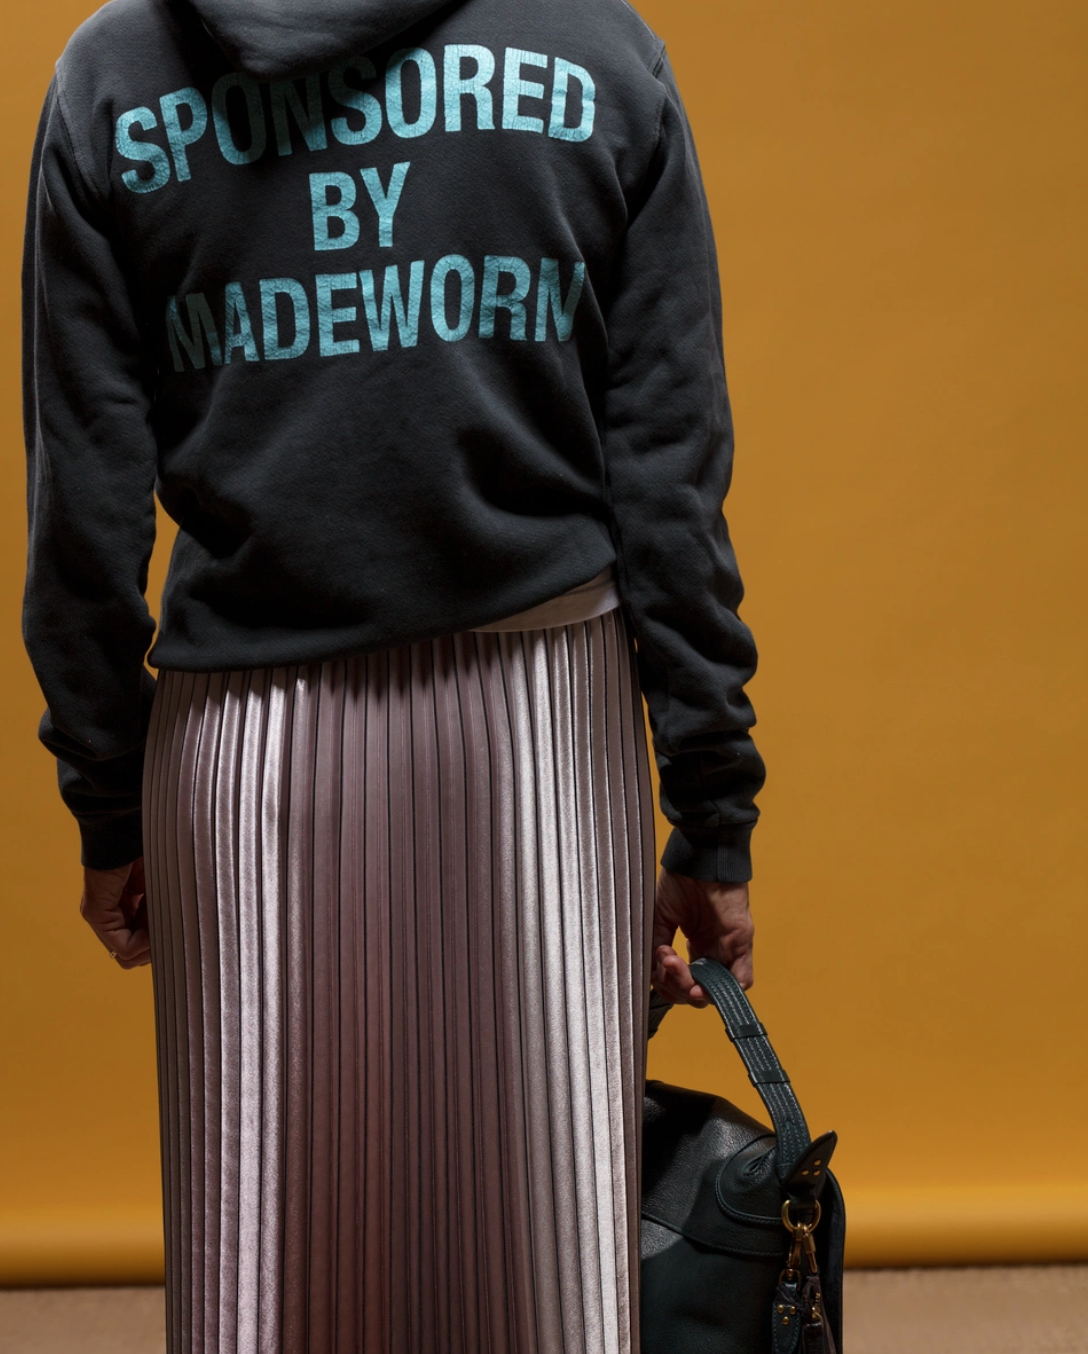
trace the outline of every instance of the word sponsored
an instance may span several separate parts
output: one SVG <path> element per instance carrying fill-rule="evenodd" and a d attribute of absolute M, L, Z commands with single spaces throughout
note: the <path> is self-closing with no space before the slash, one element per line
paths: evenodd
<path fill-rule="evenodd" d="M 299 144 L 311 152 L 325 151 L 333 141 L 349 147 L 372 143 L 385 131 L 401 139 L 421 138 L 439 126 L 452 135 L 470 127 L 480 131 L 501 130 L 543 135 L 562 142 L 584 142 L 594 134 L 597 86 L 587 69 L 564 59 L 522 49 L 505 48 L 500 78 L 496 55 L 483 45 L 446 45 L 438 61 L 424 48 L 402 49 L 391 56 L 380 76 L 373 62 L 361 56 L 303 80 L 281 80 L 260 84 L 239 71 L 222 76 L 212 87 L 209 97 L 192 86 L 173 91 L 158 99 L 158 111 L 145 105 L 124 111 L 115 123 L 115 145 L 120 156 L 138 166 L 122 173 L 123 185 L 133 193 L 154 193 L 172 181 L 191 181 L 190 151 L 210 134 L 223 160 L 236 167 L 252 164 L 273 151 L 280 157 L 292 155 Z"/>

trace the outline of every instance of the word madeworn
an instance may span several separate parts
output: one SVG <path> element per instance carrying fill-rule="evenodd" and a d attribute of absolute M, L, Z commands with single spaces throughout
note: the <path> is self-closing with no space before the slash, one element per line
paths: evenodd
<path fill-rule="evenodd" d="M 135 166 L 122 174 L 123 185 L 133 193 L 155 193 L 173 180 L 184 184 L 192 179 L 191 150 L 208 137 L 228 164 L 244 167 L 268 155 L 291 156 L 299 146 L 318 153 L 333 145 L 356 146 L 372 143 L 385 131 L 401 139 L 420 138 L 438 127 L 453 135 L 467 128 L 531 133 L 574 144 L 588 140 L 594 132 L 597 85 L 586 68 L 556 56 L 507 47 L 500 63 L 491 49 L 473 44 L 446 45 L 437 59 L 423 47 L 395 51 L 380 74 L 371 60 L 361 56 L 303 80 L 279 80 L 261 84 L 239 71 L 219 78 L 207 94 L 191 86 L 163 94 L 156 109 L 145 105 L 124 111 L 115 122 L 115 143 L 118 154 Z"/>
<path fill-rule="evenodd" d="M 545 341 L 553 330 L 561 343 L 570 339 L 585 278 L 585 263 L 575 262 L 564 295 L 558 260 L 543 257 L 535 273 L 525 259 L 486 255 L 479 280 L 471 262 L 462 255 L 448 254 L 429 269 L 425 261 L 412 261 L 403 276 L 399 265 L 389 265 L 379 277 L 374 270 L 316 275 L 308 286 L 293 278 L 265 278 L 248 288 L 237 282 L 229 283 L 214 307 L 204 291 L 169 300 L 166 315 L 167 334 L 175 372 L 229 366 L 233 359 L 249 362 L 297 359 L 313 349 L 322 359 L 360 353 L 364 339 L 373 352 L 387 352 L 395 340 L 400 348 L 416 348 L 424 320 L 442 342 L 459 342 L 474 332 L 479 338 Z"/>

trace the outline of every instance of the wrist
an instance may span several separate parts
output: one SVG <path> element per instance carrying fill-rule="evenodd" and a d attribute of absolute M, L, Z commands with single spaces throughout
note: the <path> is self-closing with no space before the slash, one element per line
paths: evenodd
<path fill-rule="evenodd" d="M 674 827 L 661 858 L 662 867 L 670 872 L 706 882 L 714 882 L 729 886 L 748 883 L 752 877 L 750 840 L 754 824 L 730 828 L 727 832 L 702 833 Z"/>

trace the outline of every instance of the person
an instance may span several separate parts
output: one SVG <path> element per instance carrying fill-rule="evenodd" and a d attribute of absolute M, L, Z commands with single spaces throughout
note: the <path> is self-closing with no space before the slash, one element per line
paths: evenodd
<path fill-rule="evenodd" d="M 751 982 L 750 839 L 763 772 L 744 688 L 756 664 L 723 510 L 734 450 L 713 235 L 690 130 L 663 44 L 622 0 L 111 0 L 77 31 L 55 68 L 34 153 L 24 278 L 30 534 L 25 640 L 48 704 L 41 731 L 82 834 L 83 914 L 121 968 L 153 964 L 159 1059 L 170 1351 L 500 1351 L 628 1354 L 638 1348 L 639 1135 L 650 983 L 669 1001 L 705 1004 L 674 934 Z M 145 599 L 157 493 L 178 528 L 156 637 Z M 652 814 L 640 692 L 649 710 L 670 836 L 655 897 Z"/>

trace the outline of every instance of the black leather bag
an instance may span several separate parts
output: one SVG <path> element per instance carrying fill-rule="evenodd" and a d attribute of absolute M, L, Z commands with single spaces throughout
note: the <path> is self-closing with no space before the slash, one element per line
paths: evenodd
<path fill-rule="evenodd" d="M 812 1140 L 794 1092 L 744 992 L 728 970 L 710 959 L 693 962 L 692 973 L 711 997 L 772 1119 L 773 1131 L 720 1097 L 648 1081 L 644 1109 L 641 1275 L 641 1354 L 840 1354 L 845 1212 L 841 1192 L 827 1166 L 837 1141 L 833 1132 Z M 650 1030 L 655 1029 L 668 1005 L 654 995 Z"/>

